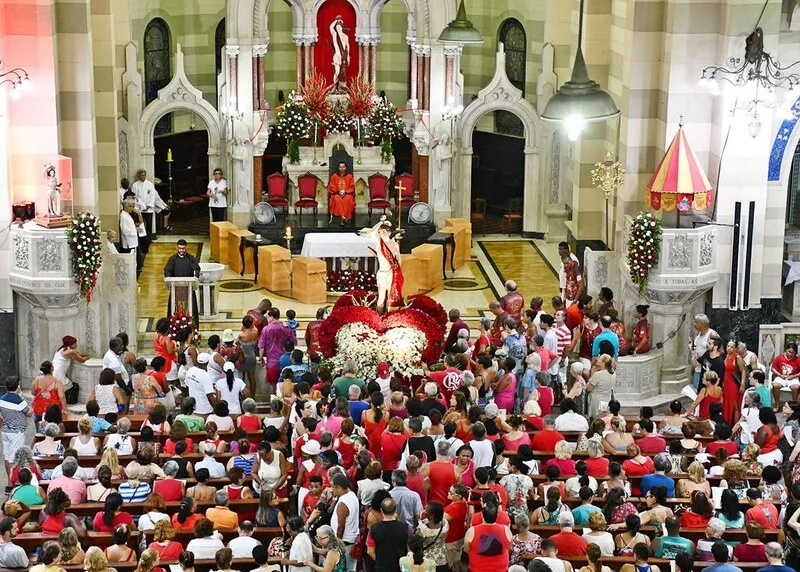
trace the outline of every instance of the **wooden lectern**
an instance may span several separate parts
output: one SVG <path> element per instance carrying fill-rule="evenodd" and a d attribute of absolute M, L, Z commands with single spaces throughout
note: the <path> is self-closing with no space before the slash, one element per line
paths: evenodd
<path fill-rule="evenodd" d="M 169 300 L 169 315 L 175 313 L 179 304 L 182 306 L 186 314 L 196 319 L 198 316 L 195 315 L 196 303 L 197 298 L 196 293 L 198 286 L 198 279 L 193 277 L 164 277 L 165 285 L 168 289 L 170 293 Z"/>

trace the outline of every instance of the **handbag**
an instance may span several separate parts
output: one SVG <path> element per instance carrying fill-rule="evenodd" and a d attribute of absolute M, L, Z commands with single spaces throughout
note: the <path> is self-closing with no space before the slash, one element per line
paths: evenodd
<path fill-rule="evenodd" d="M 349 554 L 354 560 L 362 560 L 364 555 L 364 548 L 363 544 L 360 540 L 356 542 L 350 547 Z"/>

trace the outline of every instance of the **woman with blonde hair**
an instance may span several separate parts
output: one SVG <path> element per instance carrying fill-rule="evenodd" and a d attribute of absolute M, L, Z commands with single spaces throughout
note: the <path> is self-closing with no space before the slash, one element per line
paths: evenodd
<path fill-rule="evenodd" d="M 143 551 L 139 557 L 139 560 L 135 572 L 152 572 L 158 565 L 160 561 L 158 553 L 154 550 L 148 549 Z"/>
<path fill-rule="evenodd" d="M 70 442 L 69 447 L 77 451 L 78 456 L 88 456 L 97 455 L 101 441 L 97 438 L 92 436 L 92 420 L 87 417 L 79 419 L 78 426 L 79 435 L 72 438 Z"/>
<path fill-rule="evenodd" d="M 123 480 L 127 478 L 124 467 L 119 464 L 119 457 L 117 452 L 114 448 L 110 448 L 103 451 L 97 470 L 102 466 L 108 467 L 111 471 L 113 481 L 114 480 Z"/>
<path fill-rule="evenodd" d="M 761 454 L 761 447 L 755 443 L 749 443 L 744 448 L 742 452 L 741 459 L 745 466 L 748 475 L 761 475 L 762 468 L 757 459 Z"/>
<path fill-rule="evenodd" d="M 710 370 L 705 372 L 701 382 L 702 386 L 695 400 L 686 410 L 687 414 L 692 414 L 695 410 L 695 408 L 699 407 L 698 419 L 705 420 L 709 419 L 710 415 L 710 406 L 714 403 L 722 403 L 722 389 L 719 384 L 719 378 L 716 372 Z"/>
<path fill-rule="evenodd" d="M 611 420 L 611 426 L 612 432 L 605 435 L 602 441 L 603 447 L 606 453 L 611 454 L 618 454 L 627 450 L 630 445 L 634 444 L 634 439 L 632 435 L 626 432 L 626 420 L 614 416 Z"/>
<path fill-rule="evenodd" d="M 545 470 L 550 466 L 557 466 L 562 476 L 571 476 L 576 475 L 575 461 L 572 458 L 572 449 L 567 441 L 562 440 L 562 441 L 557 442 L 554 448 L 554 458 L 547 461 L 543 467 Z"/>
<path fill-rule="evenodd" d="M 689 466 L 687 470 L 688 478 L 681 479 L 677 482 L 676 491 L 676 495 L 681 498 L 689 498 L 694 491 L 703 491 L 707 496 L 711 497 L 711 487 L 709 482 L 706 478 L 704 466 L 699 462 L 694 460 Z"/>
<path fill-rule="evenodd" d="M 747 468 L 743 461 L 736 459 L 729 459 L 723 466 L 722 480 L 719 482 L 722 489 L 729 489 L 735 492 L 737 496 L 740 500 L 747 499 L 746 494 L 749 487 L 747 476 Z"/>
<path fill-rule="evenodd" d="M 587 525 L 591 532 L 584 533 L 583 537 L 588 543 L 597 545 L 601 550 L 602 557 L 610 557 L 614 555 L 615 544 L 613 536 L 607 530 L 608 526 L 603 511 L 594 511 L 589 516 Z"/>
<path fill-rule="evenodd" d="M 108 567 L 108 561 L 101 548 L 94 546 L 90 546 L 86 551 L 83 563 L 85 572 L 117 572 L 115 568 Z"/>
<path fill-rule="evenodd" d="M 601 410 L 601 404 L 607 404 L 612 398 L 613 391 L 616 384 L 616 375 L 614 365 L 614 361 L 610 355 L 606 354 L 602 354 L 597 359 L 595 363 L 595 370 L 589 379 L 586 387 L 586 391 L 589 396 L 589 402 L 587 410 L 588 416 L 591 418 L 597 417 Z"/>
<path fill-rule="evenodd" d="M 85 555 L 82 549 L 75 531 L 72 527 L 65 527 L 59 534 L 57 541 L 61 547 L 61 564 L 67 565 L 80 564 L 84 562 Z"/>

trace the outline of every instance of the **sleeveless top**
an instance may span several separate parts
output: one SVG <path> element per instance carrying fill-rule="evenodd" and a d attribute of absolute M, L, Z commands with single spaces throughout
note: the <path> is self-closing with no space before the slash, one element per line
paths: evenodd
<path fill-rule="evenodd" d="M 222 355 L 216 351 L 212 351 L 210 359 L 208 363 L 207 370 L 213 382 L 215 382 L 221 378 L 225 378 L 225 374 L 222 368 L 215 360 L 216 355 Z"/>
<path fill-rule="evenodd" d="M 53 370 L 53 376 L 61 381 L 67 390 L 71 385 L 71 382 L 67 376 L 67 373 L 71 364 L 71 360 L 63 357 L 63 353 L 64 349 L 59 349 L 54 355 L 52 360 Z"/>
<path fill-rule="evenodd" d="M 229 500 L 238 500 L 242 498 L 242 492 L 244 487 L 240 485 L 227 485 L 223 488 L 228 495 Z"/>
<path fill-rule="evenodd" d="M 469 553 L 469 570 L 507 570 L 509 566 L 509 549 L 510 541 L 506 536 L 506 527 L 502 525 L 482 523 L 473 527 L 474 534 Z"/>
<path fill-rule="evenodd" d="M 32 404 L 35 415 L 43 416 L 49 406 L 53 404 L 61 406 L 61 402 L 58 393 L 55 380 L 53 380 L 41 387 L 34 395 Z"/>
<path fill-rule="evenodd" d="M 249 459 L 241 455 L 237 455 L 237 456 L 233 458 L 233 467 L 237 467 L 242 469 L 246 477 L 251 475 L 255 456 L 250 457 Z"/>
<path fill-rule="evenodd" d="M 97 455 L 97 449 L 94 438 L 90 436 L 89 442 L 83 443 L 79 435 L 74 442 L 74 447 L 78 455 L 80 456 Z"/>
<path fill-rule="evenodd" d="M 98 385 L 95 386 L 95 397 L 100 409 L 99 414 L 101 417 L 109 413 L 118 413 L 117 401 L 113 394 L 114 384 L 108 385 Z"/>
<path fill-rule="evenodd" d="M 708 419 L 710 416 L 710 405 L 714 403 L 722 403 L 722 392 L 717 397 L 713 397 L 706 392 L 706 396 L 704 397 L 699 405 L 699 419 Z"/>
<path fill-rule="evenodd" d="M 41 531 L 47 533 L 60 533 L 64 528 L 64 520 L 66 516 L 66 513 L 63 513 L 55 517 L 48 514 L 45 518 L 41 525 Z"/>
<path fill-rule="evenodd" d="M 559 515 L 564 506 L 563 504 L 560 504 L 558 508 L 552 512 L 549 513 L 549 517 L 545 520 L 542 520 L 538 523 L 541 525 L 557 525 Z M 547 509 L 544 507 L 542 507 L 542 517 Z"/>
<path fill-rule="evenodd" d="M 260 421 L 258 415 L 242 415 L 239 419 L 241 420 L 240 427 L 244 430 L 250 432 L 258 431 L 260 428 Z"/>
<path fill-rule="evenodd" d="M 167 350 L 166 341 L 166 337 L 156 333 L 153 339 L 153 344 L 156 355 L 164 358 L 166 363 L 165 364 L 161 371 L 168 374 L 171 370 L 176 357 L 174 353 L 169 353 Z"/>
<path fill-rule="evenodd" d="M 273 451 L 273 459 L 272 463 L 268 463 L 260 458 L 258 474 L 259 478 L 266 482 L 264 483 L 268 489 L 274 489 L 274 488 L 281 476 L 281 453 L 278 451 Z M 256 492 L 259 492 L 261 487 L 253 481 L 253 486 Z"/>
<path fill-rule="evenodd" d="M 779 428 L 778 432 L 773 432 L 771 428 L 767 424 L 763 427 L 767 434 L 767 435 L 763 445 L 761 447 L 761 455 L 775 451 L 778 447 L 778 443 L 782 435 L 782 431 Z"/>

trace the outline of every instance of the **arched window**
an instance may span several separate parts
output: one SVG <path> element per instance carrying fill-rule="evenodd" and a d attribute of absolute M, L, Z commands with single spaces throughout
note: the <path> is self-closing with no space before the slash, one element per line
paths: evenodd
<path fill-rule="evenodd" d="M 220 20 L 220 21 L 215 30 L 215 55 L 216 71 L 214 80 L 216 92 L 216 101 L 219 102 L 219 96 L 217 78 L 222 71 L 223 61 L 223 53 L 226 41 L 226 33 L 225 18 Z"/>
<path fill-rule="evenodd" d="M 511 83 L 525 94 L 527 39 L 523 25 L 517 19 L 509 18 L 501 24 L 499 34 L 499 42 L 503 43 L 506 57 L 506 73 Z M 496 132 L 520 137 L 524 136 L 524 128 L 520 119 L 514 114 L 504 111 L 497 111 L 495 116 Z"/>
<path fill-rule="evenodd" d="M 169 28 L 164 20 L 160 18 L 155 18 L 147 24 L 144 35 L 144 64 L 146 105 L 157 98 L 159 90 L 166 86 L 171 79 L 170 40 Z M 171 114 L 167 114 L 157 124 L 155 130 L 156 134 L 170 133 L 171 129 Z"/>

